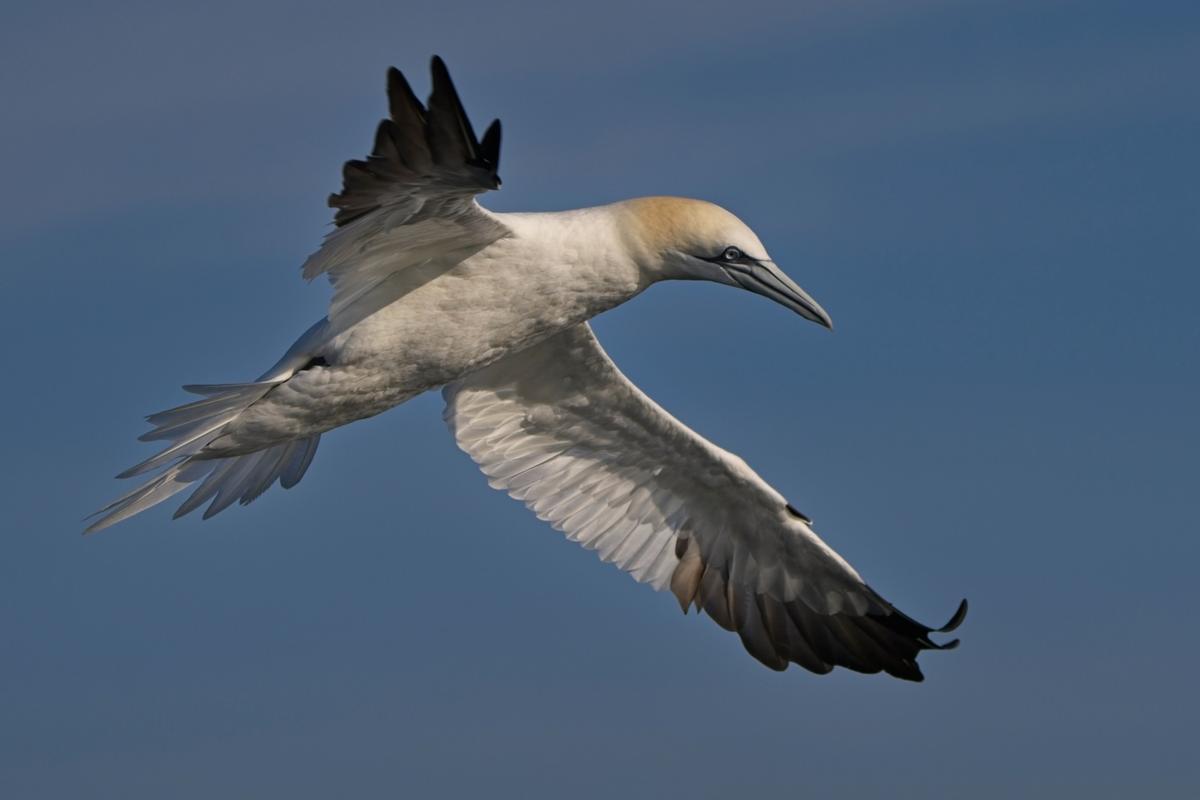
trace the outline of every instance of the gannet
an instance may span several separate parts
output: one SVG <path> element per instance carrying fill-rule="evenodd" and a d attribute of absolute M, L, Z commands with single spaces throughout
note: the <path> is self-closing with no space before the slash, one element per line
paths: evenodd
<path fill-rule="evenodd" d="M 756 292 L 827 328 L 832 324 L 826 312 L 773 262 L 757 236 L 733 214 L 709 202 L 673 197 L 646 197 L 598 207 L 551 213 L 493 213 L 478 205 L 477 195 L 499 187 L 500 122 L 496 119 L 478 140 L 441 58 L 432 58 L 432 92 L 424 106 L 395 67 L 387 73 L 389 116 L 378 125 L 371 155 L 344 164 L 342 190 L 329 198 L 336 226 L 301 269 L 305 279 L 326 275 L 334 288 L 329 310 L 256 382 L 184 386 L 202 399 L 148 416 L 153 429 L 139 438 L 168 443 L 164 450 L 117 476 L 157 475 L 96 513 L 87 532 L 99 531 L 191 488 L 175 518 L 207 504 L 206 520 L 233 503 L 250 503 L 277 482 L 289 489 L 304 477 L 324 432 L 386 410 L 428 390 L 443 387 L 446 421 L 459 447 L 478 463 L 492 487 L 504 490 L 564 534 L 657 590 L 670 589 L 685 612 L 694 607 L 739 636 L 749 654 L 776 671 L 794 663 L 819 674 L 838 666 L 921 681 L 916 658 L 921 650 L 953 648 L 929 638 L 936 631 L 899 612 L 812 531 L 811 521 L 734 454 L 719 448 L 671 416 L 627 379 L 603 350 L 586 321 L 664 280 L 707 280 Z M 954 630 L 966 615 L 965 601 L 938 633 Z"/>

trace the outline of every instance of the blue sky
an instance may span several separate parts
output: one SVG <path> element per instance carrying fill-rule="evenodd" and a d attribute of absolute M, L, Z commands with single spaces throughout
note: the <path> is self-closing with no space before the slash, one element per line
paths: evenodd
<path fill-rule="evenodd" d="M 69 4 L 8 10 L 1 31 L 0 266 L 7 289 L 1 334 L 10 347 L 2 402 L 7 460 L 0 517 L 0 795 L 18 798 L 497 796 L 1113 797 L 1189 797 L 1200 783 L 1194 750 L 1200 629 L 1190 613 L 1200 542 L 1196 535 L 1200 166 L 1200 12 L 1193 3 L 1075 2 L 409 3 Z M 384 68 L 399 65 L 423 94 L 431 53 L 445 56 L 476 125 L 504 118 L 503 191 L 484 199 L 495 210 L 568 208 L 658 192 L 720 201 L 753 225 L 780 264 L 833 314 L 833 335 L 751 295 L 708 284 L 663 285 L 596 321 L 599 336 L 626 373 L 682 420 L 742 456 L 795 503 L 879 591 L 921 620 L 940 622 L 964 595 L 973 603 L 957 652 L 925 654 L 922 686 L 840 671 L 825 677 L 762 669 L 733 637 L 579 550 L 487 485 L 442 427 L 435 394 L 328 436 L 305 482 L 204 523 L 159 509 L 85 540 L 79 519 L 119 491 L 109 476 L 144 456 L 141 415 L 183 401 L 179 384 L 249 379 L 324 312 L 328 287 L 299 280 L 298 266 L 325 230 L 342 160 L 364 154 L 383 106 Z"/>

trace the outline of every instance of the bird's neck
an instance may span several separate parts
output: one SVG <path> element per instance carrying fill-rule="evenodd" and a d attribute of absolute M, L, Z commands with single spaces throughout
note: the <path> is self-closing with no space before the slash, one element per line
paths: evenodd
<path fill-rule="evenodd" d="M 528 247 L 550 279 L 556 281 L 562 291 L 593 297 L 601 306 L 612 307 L 631 298 L 662 277 L 658 263 L 641 250 L 631 238 L 627 220 L 619 206 L 611 205 L 557 212 L 518 213 L 498 215 L 513 231 L 517 240 Z"/>
<path fill-rule="evenodd" d="M 626 202 L 562 211 L 497 214 L 519 237 L 544 243 L 555 250 L 559 259 L 578 268 L 581 274 L 590 274 L 602 281 L 634 287 L 639 291 L 658 281 L 672 277 L 659 254 L 648 248 Z"/>

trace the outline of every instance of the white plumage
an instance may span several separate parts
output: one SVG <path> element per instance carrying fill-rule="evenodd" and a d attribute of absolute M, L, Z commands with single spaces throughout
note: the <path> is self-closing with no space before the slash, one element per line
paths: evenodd
<path fill-rule="evenodd" d="M 670 588 L 685 611 L 693 605 L 738 634 L 751 654 L 775 670 L 794 662 L 818 673 L 840 666 L 920 680 L 915 658 L 921 649 L 946 648 L 928 638 L 932 630 L 895 610 L 812 531 L 809 521 L 743 462 L 679 423 L 629 382 L 605 354 L 585 321 L 665 279 L 711 280 L 760 293 L 828 327 L 826 312 L 772 262 L 755 234 L 732 214 L 712 204 L 678 198 L 645 198 L 574 212 L 494 215 L 477 204 L 475 195 L 498 186 L 499 122 L 477 140 L 443 64 L 435 58 L 429 107 L 421 105 L 398 70 L 388 72 L 390 116 L 379 127 L 372 156 L 346 164 L 343 190 L 330 198 L 338 226 L 303 267 L 305 278 L 328 274 L 334 288 L 330 311 L 254 383 L 185 387 L 202 399 L 149 417 L 155 428 L 141 439 L 168 442 L 165 449 L 119 476 L 158 474 L 100 511 L 89 531 L 99 530 L 190 489 L 176 517 L 207 504 L 206 518 L 236 502 L 249 503 L 277 482 L 289 489 L 302 479 L 326 430 L 381 412 L 429 389 L 444 386 L 445 417 L 458 443 L 480 466 L 492 486 L 506 491 L 569 537 L 657 589 Z M 965 615 L 965 602 L 942 630 L 952 630 Z"/>

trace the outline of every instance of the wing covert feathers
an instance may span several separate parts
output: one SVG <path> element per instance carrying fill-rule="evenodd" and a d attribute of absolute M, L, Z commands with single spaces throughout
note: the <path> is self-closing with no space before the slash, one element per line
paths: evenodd
<path fill-rule="evenodd" d="M 807 521 L 740 459 L 710 443 L 667 414 L 620 373 L 584 323 L 447 386 L 445 417 L 459 445 L 477 462 L 493 487 L 507 492 L 568 537 L 657 589 L 670 588 L 685 612 L 694 606 L 740 637 L 747 650 L 762 663 L 779 671 L 794 663 L 819 674 L 837 666 L 868 673 L 883 671 L 906 680 L 923 679 L 915 659 L 922 650 L 953 648 L 957 643 L 936 644 L 930 634 L 954 630 L 966 614 L 965 600 L 945 627 L 934 630 L 903 614 L 861 580 L 856 571 L 814 534 Z"/>

